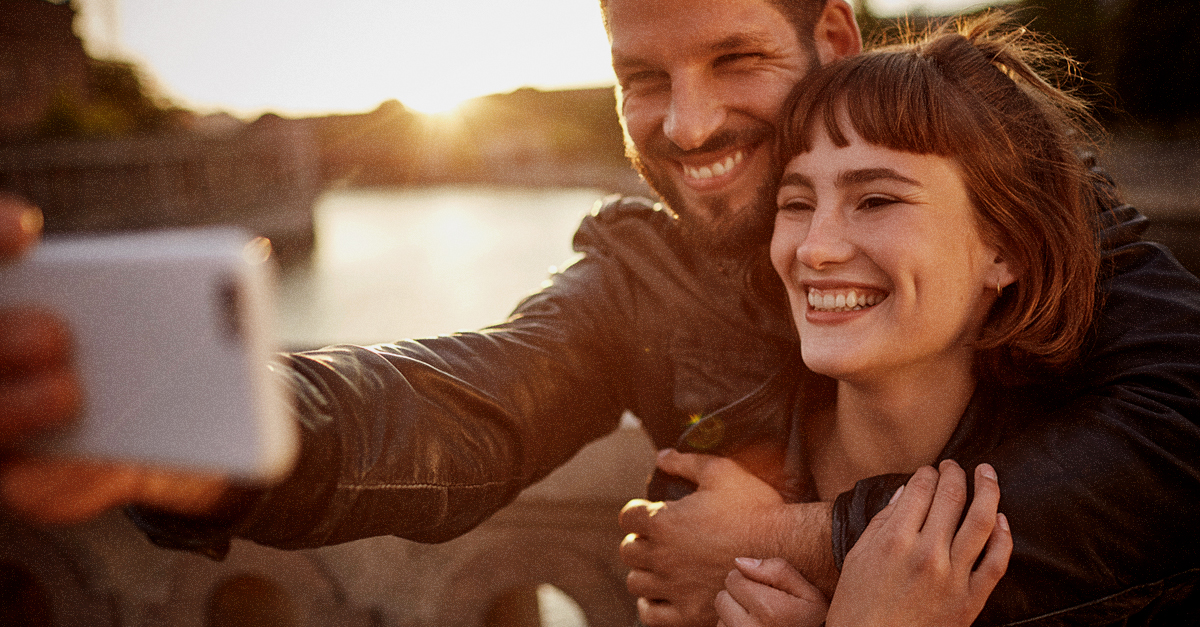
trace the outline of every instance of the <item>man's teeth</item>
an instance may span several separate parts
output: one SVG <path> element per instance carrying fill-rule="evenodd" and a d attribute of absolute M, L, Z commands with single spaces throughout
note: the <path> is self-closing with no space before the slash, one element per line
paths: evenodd
<path fill-rule="evenodd" d="M 865 293 L 854 290 L 824 291 L 810 288 L 807 295 L 810 308 L 819 311 L 831 311 L 835 312 L 854 311 L 873 306 L 884 299 L 886 295 L 873 292 Z"/>
<path fill-rule="evenodd" d="M 696 168 L 684 165 L 683 170 L 688 177 L 696 179 L 707 179 L 722 175 L 731 170 L 744 159 L 744 153 L 739 150 L 722 161 L 706 166 Z"/>

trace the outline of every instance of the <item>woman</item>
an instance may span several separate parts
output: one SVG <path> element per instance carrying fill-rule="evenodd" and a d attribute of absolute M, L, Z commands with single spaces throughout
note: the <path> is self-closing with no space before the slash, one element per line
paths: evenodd
<path fill-rule="evenodd" d="M 961 505 L 946 489 L 928 489 L 932 468 L 964 431 L 1019 418 L 1017 398 L 1049 403 L 1048 393 L 1031 385 L 1039 374 L 1061 368 L 1077 358 L 1092 322 L 1099 257 L 1094 239 L 1091 174 L 1075 155 L 1088 121 L 1083 103 L 1045 81 L 1031 68 L 1061 56 L 997 13 L 933 33 L 921 41 L 879 49 L 817 70 L 789 102 L 780 141 L 781 174 L 770 259 L 786 288 L 808 369 L 836 380 L 836 390 L 825 404 L 806 402 L 800 412 L 810 493 L 828 501 L 851 489 L 859 479 L 890 473 L 917 473 L 849 552 L 828 616 L 828 625 L 970 624 L 1005 570 L 1011 542 L 989 487 L 995 475 L 986 465 L 976 469 L 976 485 L 984 488 L 956 534 Z M 784 563 L 741 560 L 716 604 L 725 625 L 820 623 L 821 597 Z M 962 472 L 943 462 L 940 478 Z"/>

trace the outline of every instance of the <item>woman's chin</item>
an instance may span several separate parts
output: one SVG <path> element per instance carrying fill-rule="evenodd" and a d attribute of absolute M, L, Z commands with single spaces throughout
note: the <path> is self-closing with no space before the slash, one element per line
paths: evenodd
<path fill-rule="evenodd" d="M 851 377 L 862 370 L 860 363 L 848 357 L 845 353 L 834 351 L 815 350 L 811 351 L 805 349 L 802 343 L 802 358 L 807 368 L 816 373 L 836 379 Z"/>

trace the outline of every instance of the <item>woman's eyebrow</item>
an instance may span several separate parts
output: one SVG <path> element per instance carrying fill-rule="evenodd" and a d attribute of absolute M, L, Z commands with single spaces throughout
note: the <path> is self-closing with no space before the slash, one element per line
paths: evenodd
<path fill-rule="evenodd" d="M 913 186 L 922 186 L 919 182 L 905 176 L 890 168 L 868 168 L 843 172 L 837 177 L 836 186 L 842 187 L 882 180 L 893 180 Z"/>
<path fill-rule="evenodd" d="M 784 174 L 779 182 L 778 187 L 800 186 L 812 189 L 814 186 L 811 179 L 806 175 L 796 172 L 788 172 Z"/>

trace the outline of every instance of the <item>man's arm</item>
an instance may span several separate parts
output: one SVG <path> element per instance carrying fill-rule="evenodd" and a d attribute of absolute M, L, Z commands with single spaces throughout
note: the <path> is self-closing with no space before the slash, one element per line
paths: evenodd
<path fill-rule="evenodd" d="M 642 202 L 587 218 L 575 239 L 583 258 L 553 277 L 545 288 L 521 304 L 507 322 L 481 331 L 372 347 L 344 346 L 286 356 L 273 369 L 293 394 L 296 419 L 302 431 L 298 465 L 281 484 L 264 490 L 231 488 L 208 500 L 185 507 L 122 495 L 106 506 L 131 500 L 150 507 L 134 509 L 133 517 L 158 544 L 220 556 L 234 534 L 269 545 L 290 548 L 317 546 L 388 533 L 422 541 L 443 541 L 465 532 L 512 500 L 521 489 L 545 476 L 589 442 L 614 429 L 630 401 L 632 370 L 627 366 L 636 326 L 629 322 L 635 307 L 648 306 L 631 291 L 658 292 L 641 286 L 632 265 L 658 271 L 657 258 L 631 258 L 643 254 L 671 257 L 658 226 L 674 224 Z"/>

